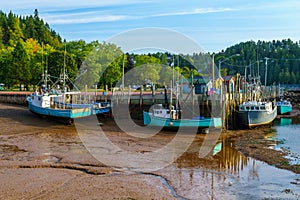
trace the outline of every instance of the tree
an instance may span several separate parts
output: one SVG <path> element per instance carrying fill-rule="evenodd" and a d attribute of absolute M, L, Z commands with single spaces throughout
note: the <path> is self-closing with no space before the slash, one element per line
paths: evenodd
<path fill-rule="evenodd" d="M 12 49 L 7 49 L 5 48 L 0 50 L 0 78 L 1 82 L 5 84 L 6 86 L 10 88 L 12 85 L 13 84 L 12 81 L 13 80 L 11 74 L 10 75 L 11 69 L 12 52 L 11 54 Z"/>
<path fill-rule="evenodd" d="M 121 55 L 120 57 L 112 62 L 106 69 L 102 75 L 100 79 L 100 82 L 103 86 L 108 85 L 110 89 L 111 88 L 114 87 L 119 80 L 120 82 L 122 75 L 122 71 L 121 73 L 120 67 L 122 64 L 123 59 Z"/>
<path fill-rule="evenodd" d="M 56 51 L 50 53 L 48 57 L 48 70 L 50 75 L 54 77 L 58 78 L 64 73 L 64 69 L 65 67 L 65 72 L 72 81 L 74 80 L 76 76 L 78 71 L 76 63 L 74 59 L 71 54 L 67 53 L 64 51 L 60 51 L 56 50 Z"/>
<path fill-rule="evenodd" d="M 9 32 L 10 37 L 9 40 L 9 45 L 11 46 L 15 46 L 17 42 L 21 39 L 25 39 L 24 38 L 23 32 L 20 26 L 20 22 L 19 18 L 15 17 L 11 17 L 13 18 L 10 21 L 11 25 L 10 23 Z"/>
<path fill-rule="evenodd" d="M 146 85 L 144 84 L 151 83 L 155 84 L 159 81 L 160 77 L 160 72 L 161 68 L 162 68 L 160 64 L 152 63 L 147 63 L 149 64 L 140 65 L 134 68 L 132 74 L 131 80 L 134 80 L 135 84 L 142 85 Z"/>
<path fill-rule="evenodd" d="M 291 76 L 290 72 L 288 68 L 285 69 L 284 78 L 286 83 L 289 84 L 291 83 Z"/>
<path fill-rule="evenodd" d="M 27 17 L 26 18 L 24 21 L 25 25 L 26 24 L 24 32 L 25 37 L 28 38 L 37 38 L 37 36 L 38 36 L 36 31 L 35 29 L 35 25 L 34 18 L 31 16 Z"/>
<path fill-rule="evenodd" d="M 19 84 L 21 90 L 21 84 L 25 84 L 26 86 L 30 83 L 31 77 L 30 67 L 29 62 L 30 64 L 30 58 L 25 50 L 23 42 L 19 40 L 16 45 L 16 46 L 12 52 L 12 60 L 11 67 L 9 75 L 10 75 L 12 80 L 13 80 L 13 84 Z"/>
<path fill-rule="evenodd" d="M 105 82 L 99 79 L 103 79 L 103 75 L 105 75 L 105 72 L 108 67 L 117 59 L 122 55 L 120 48 L 113 44 L 103 42 L 99 44 L 94 47 L 93 51 L 91 51 L 82 64 L 79 70 L 78 79 L 77 77 L 76 84 L 79 88 L 84 89 L 86 84 L 90 89 L 92 87 L 99 82 Z"/>

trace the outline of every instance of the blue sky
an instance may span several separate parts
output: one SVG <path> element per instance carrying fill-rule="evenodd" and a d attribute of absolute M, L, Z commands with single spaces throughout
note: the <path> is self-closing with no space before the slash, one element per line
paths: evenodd
<path fill-rule="evenodd" d="M 137 0 L 112 0 L 106 1 L 102 0 L 87 0 L 83 1 L 75 0 L 53 0 L 49 1 L 33 0 L 11 0 L 11 1 L 0 1 L 0 10 L 7 13 L 11 10 L 18 15 L 26 15 L 33 14 L 35 8 L 37 8 L 40 16 L 46 22 L 67 41 L 83 39 L 88 42 L 95 40 L 104 41 L 122 32 L 138 28 L 152 27 L 165 28 L 177 31 L 196 41 L 205 51 L 212 52 L 218 52 L 240 42 L 252 40 L 273 40 L 290 38 L 294 41 L 300 41 L 300 0 L 266 0 L 262 1 L 230 0 Z"/>

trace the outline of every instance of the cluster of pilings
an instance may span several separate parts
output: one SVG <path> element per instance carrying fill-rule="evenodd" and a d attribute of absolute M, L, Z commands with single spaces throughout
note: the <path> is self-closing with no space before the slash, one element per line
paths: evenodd
<path fill-rule="evenodd" d="M 182 96 L 178 96 L 172 95 L 165 90 L 157 91 L 142 91 L 144 90 L 136 91 L 124 91 L 102 92 L 95 93 L 93 92 L 82 92 L 77 99 L 84 100 L 85 103 L 110 101 L 115 108 L 126 108 L 124 112 L 114 112 L 112 117 L 131 117 L 137 119 L 142 119 L 142 110 L 148 110 L 153 104 L 161 104 L 167 106 L 170 104 L 170 99 L 172 99 L 172 105 L 176 105 L 177 99 L 180 99 L 179 104 L 180 108 L 185 112 L 188 112 L 191 117 L 196 114 L 199 116 L 208 117 L 222 117 L 223 123 L 223 129 L 234 129 L 237 127 L 235 123 L 237 121 L 235 111 L 238 105 L 247 100 L 257 100 L 261 99 L 266 100 L 273 100 L 283 95 L 283 92 L 277 87 L 274 86 L 270 87 L 261 87 L 261 94 L 256 94 L 250 91 L 247 93 L 243 93 L 239 91 L 233 90 L 229 92 L 222 92 L 219 94 L 213 94 L 209 95 L 205 94 L 198 94 L 196 95 L 194 91 L 189 94 L 185 94 L 186 98 Z M 0 102 L 26 105 L 27 103 L 26 99 L 30 92 L 0 92 Z M 225 87 L 222 91 L 227 91 Z M 294 96 L 290 97 L 294 99 Z"/>

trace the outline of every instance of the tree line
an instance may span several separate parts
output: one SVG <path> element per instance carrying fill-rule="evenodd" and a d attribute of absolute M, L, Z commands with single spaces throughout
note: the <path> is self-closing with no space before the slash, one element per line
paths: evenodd
<path fill-rule="evenodd" d="M 98 88 L 107 85 L 113 88 L 122 78 L 122 72 L 128 73 L 130 70 L 135 69 L 132 75 L 135 79 L 127 80 L 126 84 L 144 84 L 148 82 L 164 84 L 169 81 L 170 77 L 174 77 L 172 67 L 179 74 L 186 78 L 190 78 L 194 75 L 211 76 L 212 53 L 206 53 L 196 52 L 192 55 L 177 55 L 167 52 L 161 52 L 145 54 L 124 53 L 116 45 L 103 42 L 93 41 L 88 43 L 83 40 L 71 41 L 63 41 L 59 34 L 50 28 L 49 24 L 45 22 L 40 18 L 37 9 L 32 15 L 23 17 L 15 15 L 11 12 L 7 14 L 0 11 L 0 83 L 4 83 L 7 89 L 19 88 L 23 85 L 28 88 L 39 83 L 40 80 L 46 69 L 51 78 L 55 79 L 61 75 L 64 64 L 65 65 L 67 74 L 72 81 L 76 81 L 83 84 L 93 85 L 97 84 Z M 244 74 L 246 69 L 247 74 L 256 75 L 260 75 L 262 83 L 264 81 L 266 69 L 267 69 L 267 84 L 280 83 L 284 83 L 293 84 L 300 83 L 300 72 L 299 68 L 300 60 L 300 50 L 299 43 L 288 39 L 267 42 L 263 41 L 254 42 L 254 41 L 243 42 L 230 47 L 225 50 L 214 55 L 216 67 L 220 62 L 222 76 L 229 75 Z M 83 79 L 81 74 L 86 74 L 88 78 Z M 139 70 L 137 66 L 145 66 Z M 231 56 L 236 54 L 240 56 Z"/>
<path fill-rule="evenodd" d="M 246 74 L 254 76 L 260 76 L 260 80 L 263 84 L 266 78 L 267 85 L 276 84 L 300 84 L 300 46 L 299 42 L 294 42 L 290 39 L 282 39 L 284 40 L 262 41 L 249 41 L 240 43 L 230 47 L 216 55 L 216 65 L 220 61 L 224 60 L 232 55 L 239 54 L 239 56 L 235 56 L 222 63 L 221 64 L 221 70 L 223 75 L 233 75 L 237 73 L 244 75 L 246 70 Z"/>

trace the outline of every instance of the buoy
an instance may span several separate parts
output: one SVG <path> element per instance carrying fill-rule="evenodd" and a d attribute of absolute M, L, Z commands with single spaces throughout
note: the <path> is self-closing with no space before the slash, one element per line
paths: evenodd
<path fill-rule="evenodd" d="M 170 122 L 169 125 L 172 126 L 173 126 L 173 122 Z"/>

